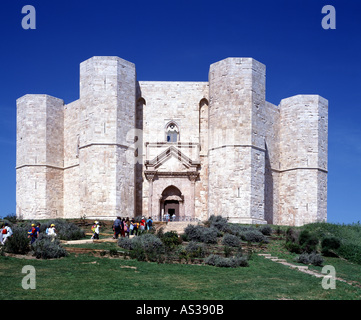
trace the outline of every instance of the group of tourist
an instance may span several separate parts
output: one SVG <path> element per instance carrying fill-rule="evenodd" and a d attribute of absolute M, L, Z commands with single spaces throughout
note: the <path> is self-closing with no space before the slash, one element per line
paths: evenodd
<path fill-rule="evenodd" d="M 140 221 L 136 221 L 135 218 L 130 219 L 128 218 L 122 218 L 118 216 L 115 220 L 113 224 L 113 229 L 114 233 L 113 238 L 118 240 L 118 237 L 128 237 L 131 235 L 139 235 L 147 230 L 151 230 L 153 225 L 153 221 L 151 217 L 147 219 L 143 216 Z M 99 232 L 95 230 L 93 236 L 95 239 L 99 239 Z M 98 225 L 99 227 L 99 222 Z"/>
<path fill-rule="evenodd" d="M 151 217 L 146 220 L 144 216 L 139 222 L 132 218 L 133 219 L 126 218 L 122 218 L 118 216 L 115 220 L 112 227 L 114 233 L 113 236 L 114 239 L 118 239 L 118 237 L 128 237 L 131 235 L 139 235 L 147 230 L 151 230 L 153 225 L 153 221 Z M 91 239 L 99 239 L 100 229 L 100 225 L 99 221 L 95 221 L 91 229 L 93 233 Z"/>
<path fill-rule="evenodd" d="M 3 245 L 7 240 L 7 239 L 13 235 L 13 232 L 11 228 L 8 223 L 5 223 L 1 225 L 0 230 L 0 244 Z M 27 234 L 29 239 L 30 239 L 30 244 L 32 244 L 39 238 L 40 232 L 40 223 L 35 224 L 33 222 Z M 57 234 L 56 233 L 55 224 L 51 224 L 50 226 L 46 228 L 46 234 L 54 238 Z"/>
<path fill-rule="evenodd" d="M 176 215 L 174 212 L 171 216 L 169 213 L 165 213 L 163 217 L 163 220 L 167 222 L 174 221 L 176 221 Z"/>
<path fill-rule="evenodd" d="M 30 243 L 32 244 L 39 238 L 40 234 L 40 228 L 41 224 L 39 223 L 36 224 L 32 223 L 30 228 L 28 232 L 28 238 L 30 239 Z M 55 227 L 55 224 L 50 224 L 50 226 L 46 228 L 46 232 L 45 230 L 46 235 L 50 236 L 54 239 L 57 235 Z"/>

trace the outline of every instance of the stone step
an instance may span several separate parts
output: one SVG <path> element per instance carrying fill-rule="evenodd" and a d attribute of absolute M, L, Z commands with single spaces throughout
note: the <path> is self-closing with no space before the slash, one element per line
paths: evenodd
<path fill-rule="evenodd" d="M 198 222 L 189 222 L 191 221 L 185 222 L 179 222 L 173 221 L 175 222 L 169 222 L 164 226 L 163 224 L 162 227 L 164 227 L 164 232 L 175 231 L 179 234 L 185 233 L 184 232 L 184 230 L 189 224 L 194 225 L 198 225 Z"/>

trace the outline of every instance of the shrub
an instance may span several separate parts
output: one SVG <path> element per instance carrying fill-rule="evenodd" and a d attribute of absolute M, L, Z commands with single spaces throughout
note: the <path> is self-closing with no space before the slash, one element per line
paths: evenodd
<path fill-rule="evenodd" d="M 310 253 L 305 253 L 307 252 L 303 253 L 296 259 L 297 262 L 305 264 L 311 264 L 317 266 L 322 266 L 324 261 L 321 255 L 317 253 L 314 252 Z"/>
<path fill-rule="evenodd" d="M 227 246 L 236 247 L 240 246 L 240 241 L 239 237 L 235 236 L 236 235 L 228 234 L 228 233 L 224 235 L 222 242 L 222 244 Z"/>
<path fill-rule="evenodd" d="M 258 230 L 250 230 L 242 232 L 241 237 L 243 240 L 253 242 L 263 242 L 267 243 L 268 241 L 268 239 Z"/>
<path fill-rule="evenodd" d="M 3 218 L 4 222 L 5 224 L 5 222 L 9 223 L 9 225 L 10 227 L 12 223 L 13 224 L 17 222 L 17 217 L 15 213 L 10 213 L 12 214 L 9 214 Z"/>
<path fill-rule="evenodd" d="M 311 233 L 307 230 L 303 230 L 299 235 L 298 242 L 304 252 L 310 253 L 316 251 L 316 248 L 319 242 L 319 241 L 316 235 L 312 233 Z"/>
<path fill-rule="evenodd" d="M 248 262 L 246 258 L 244 257 L 237 257 L 227 258 L 212 254 L 205 259 L 205 264 L 218 267 L 228 267 L 233 268 L 240 267 L 244 267 L 248 266 Z"/>
<path fill-rule="evenodd" d="M 341 246 L 341 242 L 340 239 L 334 236 L 328 236 L 321 241 L 321 248 L 322 246 L 321 252 L 326 256 L 334 256 L 334 252 L 331 251 L 336 250 Z"/>
<path fill-rule="evenodd" d="M 182 239 L 181 239 L 176 231 L 171 231 L 164 233 L 160 239 L 162 241 L 166 248 L 171 249 L 175 247 L 181 243 L 182 241 Z"/>
<path fill-rule="evenodd" d="M 223 218 L 221 215 L 217 216 L 211 215 L 208 220 L 205 224 L 207 226 L 212 227 L 222 232 L 228 232 L 229 230 L 229 225 L 226 218 Z"/>
<path fill-rule="evenodd" d="M 131 250 L 132 248 L 132 239 L 126 238 L 127 237 L 122 238 L 122 236 L 118 241 L 118 246 L 127 250 Z"/>
<path fill-rule="evenodd" d="M 287 242 L 296 243 L 298 241 L 299 233 L 299 231 L 291 227 L 289 227 L 286 231 L 286 244 Z"/>
<path fill-rule="evenodd" d="M 213 266 L 217 266 L 219 263 L 222 257 L 218 255 L 212 254 L 210 255 L 204 260 L 205 264 Z"/>
<path fill-rule="evenodd" d="M 33 251 L 34 251 L 33 255 L 37 258 L 48 259 L 59 258 L 64 257 L 68 255 L 67 251 L 62 247 L 61 248 L 60 242 L 58 239 L 46 236 L 40 236 L 32 245 Z"/>
<path fill-rule="evenodd" d="M 201 226 L 188 225 L 185 229 L 184 231 L 189 241 L 194 241 L 208 243 L 217 243 L 217 239 L 218 233 L 217 229 L 216 229 L 212 227 L 208 228 Z"/>
<path fill-rule="evenodd" d="M 225 245 L 223 248 L 224 256 L 226 257 L 230 257 L 233 253 L 233 248 L 229 246 Z"/>
<path fill-rule="evenodd" d="M 150 233 L 146 233 L 142 235 L 132 238 L 133 239 L 123 238 L 119 239 L 118 244 L 121 247 L 125 249 L 130 250 L 130 257 L 138 260 L 141 261 L 149 260 L 150 261 L 157 261 L 160 255 L 164 253 L 164 246 L 162 241 L 158 237 Z"/>
<path fill-rule="evenodd" d="M 50 226 L 51 224 L 55 224 L 55 227 L 57 235 L 60 240 L 77 240 L 81 239 L 85 237 L 85 232 L 78 226 L 73 223 L 67 221 L 62 219 L 55 219 L 53 220 L 49 220 L 45 223 L 42 223 L 40 227 L 40 231 L 41 233 L 45 233 L 46 228 Z M 30 229 L 30 224 L 33 223 L 38 223 L 33 221 L 28 225 L 28 229 Z"/>
<path fill-rule="evenodd" d="M 272 233 L 272 228 L 268 225 L 263 225 L 258 228 L 258 229 L 262 234 L 266 236 L 270 236 Z"/>
<path fill-rule="evenodd" d="M 324 261 L 324 260 L 320 254 L 314 252 L 310 254 L 310 261 L 312 265 L 318 266 L 322 266 Z"/>
<path fill-rule="evenodd" d="M 30 242 L 27 236 L 27 229 L 22 227 L 14 226 L 12 228 L 13 234 L 11 237 L 7 238 L 7 239 L 4 246 L 4 251 L 9 253 L 20 254 L 25 254 L 29 252 L 30 250 L 30 246 L 29 244 Z"/>
<path fill-rule="evenodd" d="M 201 258 L 205 257 L 206 253 L 206 249 L 204 244 L 202 242 L 201 244 L 193 241 L 191 241 L 185 248 L 185 252 L 189 257 L 194 258 Z"/>
<path fill-rule="evenodd" d="M 164 253 L 164 246 L 162 242 L 159 238 L 152 234 L 145 234 L 141 236 L 132 239 L 139 239 L 139 240 L 147 255 Z"/>
<path fill-rule="evenodd" d="M 306 264 L 306 265 L 310 263 L 309 254 L 307 253 L 301 253 L 303 254 L 299 254 L 301 255 L 297 257 L 296 260 L 299 263 Z"/>
<path fill-rule="evenodd" d="M 302 248 L 301 247 L 298 243 L 290 242 L 286 242 L 285 246 L 287 250 L 288 250 L 292 253 L 300 254 L 302 252 Z"/>

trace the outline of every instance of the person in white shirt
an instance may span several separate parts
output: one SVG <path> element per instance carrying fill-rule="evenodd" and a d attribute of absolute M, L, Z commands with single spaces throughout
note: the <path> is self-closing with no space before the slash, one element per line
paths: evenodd
<path fill-rule="evenodd" d="M 50 236 L 55 237 L 57 236 L 55 226 L 55 224 L 51 224 L 51 225 L 48 229 L 47 235 L 48 234 Z"/>
<path fill-rule="evenodd" d="M 2 232 L 3 237 L 2 244 L 6 244 L 5 243 L 8 237 L 12 236 L 13 232 L 11 228 L 8 225 L 8 223 L 5 223 L 5 225 L 3 229 L 3 230 L 7 230 Z"/>

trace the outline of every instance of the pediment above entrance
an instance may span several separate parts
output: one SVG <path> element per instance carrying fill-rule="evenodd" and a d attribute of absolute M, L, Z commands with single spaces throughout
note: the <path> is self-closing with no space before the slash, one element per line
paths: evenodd
<path fill-rule="evenodd" d="M 148 170 L 162 172 L 185 172 L 191 170 L 196 170 L 200 164 L 200 161 L 195 161 L 183 154 L 180 150 L 173 146 L 170 146 L 153 159 L 148 161 L 146 161 L 145 165 Z"/>

